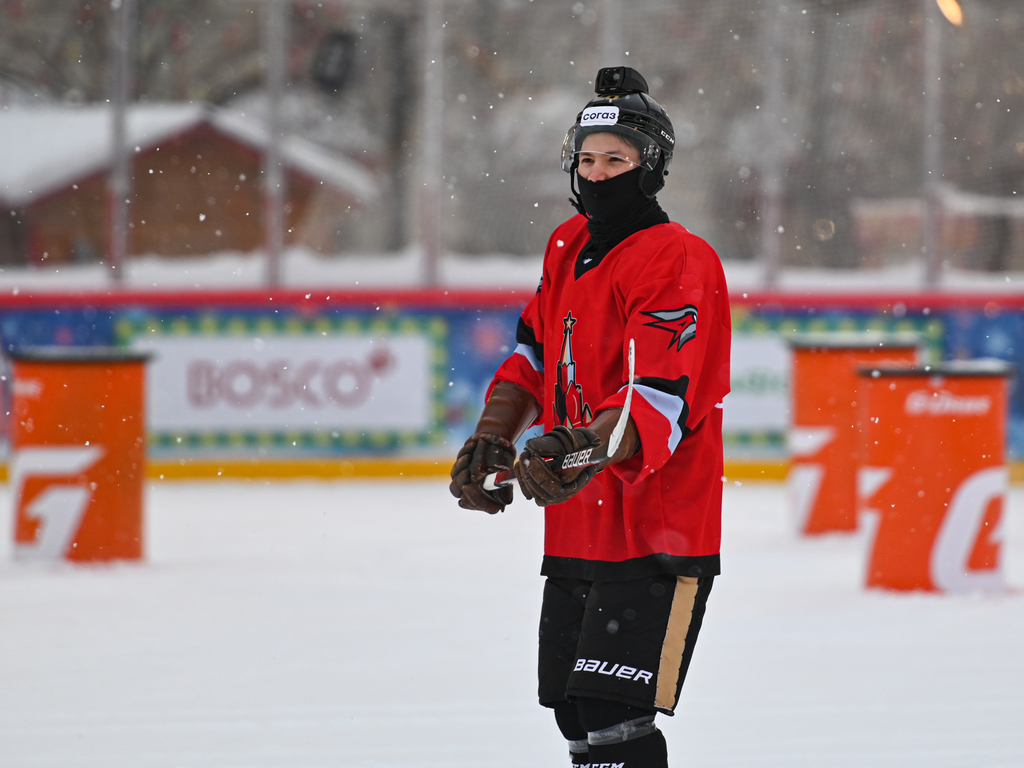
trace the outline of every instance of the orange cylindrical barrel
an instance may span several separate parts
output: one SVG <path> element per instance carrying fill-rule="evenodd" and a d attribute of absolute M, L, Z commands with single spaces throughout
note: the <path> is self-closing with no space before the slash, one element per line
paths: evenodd
<path fill-rule="evenodd" d="M 14 556 L 25 559 L 63 559 L 82 562 L 141 558 L 143 553 L 143 498 L 145 474 L 145 356 L 117 349 L 45 347 L 15 350 L 9 354 L 13 361 L 12 446 L 10 477 L 15 507 Z"/>
<path fill-rule="evenodd" d="M 1001 564 L 1001 529 L 1008 476 L 1006 461 L 1007 377 L 1011 369 L 1000 361 L 980 361 L 927 367 L 864 370 L 862 374 L 866 445 L 858 480 L 862 516 L 872 519 L 866 582 L 867 586 L 900 590 L 958 591 L 1003 589 Z"/>
<path fill-rule="evenodd" d="M 854 531 L 857 527 L 856 469 L 859 462 L 862 442 L 858 390 L 860 383 L 857 373 L 858 367 L 918 362 L 920 339 L 914 334 L 850 332 L 794 335 L 788 338 L 793 354 L 791 385 L 792 416 L 789 437 L 790 464 L 787 479 L 790 506 L 799 531 L 806 534 Z"/>

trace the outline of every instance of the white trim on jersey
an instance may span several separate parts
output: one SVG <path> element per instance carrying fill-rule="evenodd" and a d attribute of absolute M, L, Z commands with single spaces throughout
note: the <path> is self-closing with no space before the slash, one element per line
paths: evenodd
<path fill-rule="evenodd" d="M 544 369 L 542 364 L 537 359 L 532 348 L 528 345 L 519 342 L 513 353 L 521 355 L 526 358 L 529 363 L 534 370 L 543 373 Z"/>
<path fill-rule="evenodd" d="M 671 432 L 668 443 L 669 452 L 673 453 L 683 436 L 678 421 L 682 412 L 683 402 L 678 396 L 669 394 L 642 384 L 635 384 L 635 392 L 641 396 L 671 424 Z"/>

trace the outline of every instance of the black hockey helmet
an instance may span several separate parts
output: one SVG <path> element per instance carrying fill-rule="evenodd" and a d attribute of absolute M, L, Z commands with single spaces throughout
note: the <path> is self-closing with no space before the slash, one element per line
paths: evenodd
<path fill-rule="evenodd" d="M 648 92 L 648 85 L 642 75 L 631 67 L 600 68 L 595 81 L 595 96 L 578 115 L 575 124 L 567 131 L 562 150 L 562 169 L 574 176 L 579 162 L 579 153 L 584 139 L 587 135 L 604 132 L 620 135 L 636 147 L 640 155 L 641 185 L 647 195 L 653 197 L 664 184 L 675 146 L 674 128 L 665 110 Z"/>

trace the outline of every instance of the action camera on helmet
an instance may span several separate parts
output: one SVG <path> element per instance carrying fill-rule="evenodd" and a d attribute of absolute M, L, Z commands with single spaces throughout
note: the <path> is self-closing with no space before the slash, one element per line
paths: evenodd
<path fill-rule="evenodd" d="M 641 74 L 632 68 L 624 67 L 610 67 L 600 69 L 595 80 L 595 92 L 600 95 L 621 94 L 636 92 L 647 93 L 649 89 L 646 81 Z"/>

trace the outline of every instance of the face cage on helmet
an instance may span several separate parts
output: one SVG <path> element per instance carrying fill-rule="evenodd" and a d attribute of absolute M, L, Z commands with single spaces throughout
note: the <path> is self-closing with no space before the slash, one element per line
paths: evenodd
<path fill-rule="evenodd" d="M 570 173 L 576 165 L 583 141 L 586 135 L 603 132 L 621 136 L 632 145 L 638 142 L 642 144 L 639 166 L 649 171 L 654 170 L 661 155 L 661 148 L 653 139 L 637 130 L 615 126 L 608 126 L 606 131 L 602 131 L 600 127 L 588 125 L 586 134 L 582 133 L 582 128 L 578 122 L 568 131 L 563 143 L 561 159 L 561 166 L 565 172 Z M 623 134 L 624 129 L 630 131 L 628 140 Z"/>

